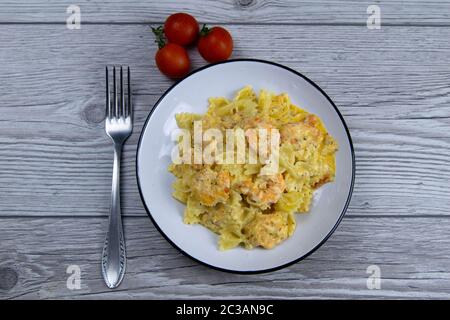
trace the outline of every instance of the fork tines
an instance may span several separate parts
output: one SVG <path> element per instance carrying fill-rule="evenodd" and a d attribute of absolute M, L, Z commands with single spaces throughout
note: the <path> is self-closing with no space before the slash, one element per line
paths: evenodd
<path fill-rule="evenodd" d="M 113 77 L 112 86 L 112 99 L 111 97 L 111 93 L 109 81 L 109 75 L 111 67 L 106 66 L 106 117 L 109 119 L 117 119 L 130 117 L 132 116 L 131 93 L 130 74 L 130 70 L 129 66 L 112 66 L 112 79 Z M 126 77 L 127 87 L 124 92 L 124 80 L 123 69 L 125 68 L 127 69 L 127 73 Z M 117 76 L 117 73 L 119 73 L 119 81 L 116 80 Z M 119 72 L 116 72 L 116 69 L 119 69 Z"/>

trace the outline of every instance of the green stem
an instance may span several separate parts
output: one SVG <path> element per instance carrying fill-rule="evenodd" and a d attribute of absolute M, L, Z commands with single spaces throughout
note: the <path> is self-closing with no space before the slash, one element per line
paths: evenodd
<path fill-rule="evenodd" d="M 203 24 L 202 29 L 200 31 L 200 36 L 205 36 L 212 30 L 205 25 L 207 24 Z"/>
<path fill-rule="evenodd" d="M 151 29 L 155 36 L 156 37 L 155 42 L 156 43 L 158 44 L 159 49 L 163 48 L 164 47 L 166 43 L 164 35 L 164 31 L 162 26 L 160 26 L 156 28 L 151 27 Z"/>

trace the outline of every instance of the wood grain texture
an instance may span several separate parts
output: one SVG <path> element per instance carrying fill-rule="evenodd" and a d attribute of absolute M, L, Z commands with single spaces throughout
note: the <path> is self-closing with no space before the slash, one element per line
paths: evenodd
<path fill-rule="evenodd" d="M 307 0 L 220 0 L 208 1 L 190 0 L 156 1 L 129 0 L 125 3 L 111 0 L 98 2 L 83 0 L 74 1 L 68 0 L 52 0 L 48 1 L 36 0 L 22 0 L 16 1 L 0 0 L 0 23 L 64 23 L 69 15 L 65 12 L 69 5 L 77 4 L 81 9 L 83 23 L 141 23 L 156 22 L 161 23 L 170 13 L 182 11 L 195 15 L 202 22 L 215 23 L 292 24 L 354 24 L 365 25 L 368 15 L 366 11 L 368 6 L 375 4 L 380 6 L 384 25 L 392 24 L 397 25 L 424 25 L 449 26 L 450 4 L 449 0 L 430 1 L 410 0 L 406 1 L 394 0 L 361 1 L 357 0 L 340 1 L 326 0 L 311 1 Z"/>
<path fill-rule="evenodd" d="M 79 31 L 52 26 L 8 25 L 0 28 L 0 36 L 10 45 L 0 50 L 0 59 L 3 63 L 3 76 L 0 91 L 3 101 L 0 131 L 0 202 L 0 216 L 93 216 L 106 215 L 112 167 L 112 146 L 103 129 L 104 81 L 103 64 L 119 62 L 132 65 L 136 123 L 133 134 L 125 147 L 123 169 L 124 215 L 145 215 L 137 190 L 134 161 L 137 141 L 145 118 L 159 96 L 172 83 L 157 71 L 153 61 L 155 47 L 147 25 L 113 26 L 109 25 L 87 26 Z M 230 26 L 228 27 L 236 36 L 237 47 L 233 57 L 250 57 L 273 60 L 287 65 L 304 73 L 318 83 L 336 102 L 348 123 L 355 145 L 357 164 L 357 177 L 354 194 L 349 211 L 349 215 L 448 215 L 450 211 L 449 172 L 450 134 L 446 129 L 450 123 L 450 103 L 448 80 L 450 76 L 450 45 L 447 40 L 450 36 L 450 29 L 441 28 L 437 38 L 434 28 L 404 27 L 386 28 L 380 33 L 357 27 L 322 27 L 272 26 L 273 38 L 261 45 L 266 26 Z M 204 64 L 193 49 L 193 64 L 196 68 Z M 418 41 L 424 45 L 417 49 Z M 247 40 L 248 33 L 254 35 Z"/>
<path fill-rule="evenodd" d="M 155 229 L 148 218 L 126 218 L 124 226 L 128 248 L 127 274 L 121 286 L 116 290 L 107 289 L 101 277 L 99 265 L 103 232 L 106 228 L 107 220 L 101 218 L 77 219 L 68 218 L 64 219 L 3 219 L 0 228 L 2 243 L 0 250 L 0 268 L 11 268 L 17 273 L 18 283 L 9 290 L 0 290 L 0 298 L 124 298 L 183 299 L 236 298 L 275 298 L 298 299 L 321 298 L 450 298 L 450 274 L 448 267 L 450 260 L 449 218 L 434 219 L 422 218 L 413 219 L 371 218 L 345 218 L 335 233 L 325 245 L 308 258 L 288 268 L 271 273 L 255 275 L 238 275 L 212 270 L 189 259 L 170 246 Z M 81 290 L 67 290 L 67 267 L 73 264 L 81 267 Z M 366 284 L 368 275 L 366 271 L 369 265 L 378 265 L 381 271 L 381 290 L 369 290 Z"/>

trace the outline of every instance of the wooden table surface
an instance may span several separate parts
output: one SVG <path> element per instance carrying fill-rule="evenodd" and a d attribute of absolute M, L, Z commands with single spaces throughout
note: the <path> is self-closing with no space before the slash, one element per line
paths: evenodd
<path fill-rule="evenodd" d="M 124 1 L 0 0 L 0 250 L 0 298 L 197 298 L 450 298 L 450 1 L 388 0 L 365 1 L 321 0 L 312 1 L 240 0 L 203 1 L 197 0 L 153 1 L 136 0 Z M 306 260 L 279 271 L 258 275 L 235 275 L 212 270 L 183 256 L 160 235 L 146 215 L 138 193 L 135 174 L 135 150 L 143 123 L 156 100 L 173 83 L 158 72 L 153 59 L 156 49 L 149 25 L 160 25 L 168 15 L 178 11 L 193 13 L 200 22 L 225 25 L 235 39 L 234 58 L 256 58 L 274 61 L 298 70 L 320 85 L 336 103 L 348 124 L 354 143 L 357 167 L 355 188 L 348 212 L 337 230 L 323 246 Z M 104 64 L 129 64 L 133 71 L 135 118 L 134 132 L 125 146 L 122 171 L 122 199 L 128 259 L 127 274 L 118 290 L 108 290 L 101 276 L 99 262 L 107 223 L 112 167 L 112 146 L 104 131 Z M 81 8 L 81 29 L 71 30 L 66 27 L 67 7 L 73 3 Z M 366 25 L 367 6 L 377 4 L 381 10 L 381 29 L 369 30 Z M 81 271 L 81 289 L 69 290 L 67 267 L 77 264 Z M 367 267 L 377 265 L 381 272 L 381 288 L 369 289 Z M 206 64 L 192 49 L 194 68 Z"/>

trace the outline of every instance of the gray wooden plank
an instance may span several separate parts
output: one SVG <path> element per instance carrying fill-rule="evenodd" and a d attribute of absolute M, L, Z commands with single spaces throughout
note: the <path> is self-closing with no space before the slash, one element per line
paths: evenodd
<path fill-rule="evenodd" d="M 96 25 L 74 30 L 48 25 L 4 25 L 0 30 L 0 38 L 9 45 L 0 50 L 0 59 L 3 63 L 0 90 L 3 104 L 0 131 L 0 216 L 106 216 L 112 163 L 111 145 L 103 130 L 104 78 L 102 66 L 106 63 L 123 63 L 132 65 L 135 92 L 136 122 L 134 131 L 125 148 L 123 170 L 124 215 L 145 215 L 138 193 L 134 173 L 134 157 L 138 136 L 148 112 L 159 96 L 172 82 L 157 72 L 153 59 L 155 47 L 147 26 L 136 25 L 128 26 Z M 310 26 L 272 26 L 273 39 L 263 45 L 260 41 L 266 33 L 266 26 L 241 26 L 229 25 L 229 29 L 236 35 L 236 49 L 234 57 L 249 57 L 273 60 L 297 69 L 313 79 L 333 98 L 346 118 L 355 143 L 357 163 L 357 176 L 354 195 L 349 210 L 349 215 L 448 215 L 450 206 L 449 177 L 450 134 L 447 129 L 450 122 L 450 88 L 448 84 L 450 59 L 449 28 L 386 27 L 380 34 L 360 27 Z M 193 66 L 197 67 L 205 64 L 193 49 Z"/>
<path fill-rule="evenodd" d="M 356 0 L 343 1 L 323 0 L 318 1 L 296 0 L 275 1 L 265 0 L 218 0 L 205 2 L 200 0 L 150 1 L 131 0 L 125 5 L 121 2 L 111 0 L 99 2 L 94 2 L 87 0 L 80 0 L 75 2 L 68 0 L 52 0 L 48 1 L 36 0 L 23 0 L 17 1 L 1 0 L 0 5 L 0 23 L 64 23 L 69 15 L 66 12 L 67 6 L 75 4 L 80 6 L 82 14 L 82 23 L 135 23 L 162 22 L 170 13 L 182 11 L 193 13 L 201 22 L 222 23 L 297 24 L 356 24 L 365 25 L 368 15 L 366 11 L 368 6 L 375 4 L 381 6 L 382 24 L 427 25 L 449 25 L 450 10 L 450 4 L 448 0 L 431 1 L 407 0 L 409 1 L 395 0 L 360 1 Z"/>
<path fill-rule="evenodd" d="M 130 218 L 125 218 L 128 261 L 127 271 L 123 284 L 116 290 L 108 290 L 101 279 L 99 264 L 102 243 L 108 220 L 103 218 L 27 219 L 0 219 L 1 246 L 0 251 L 0 274 L 9 273 L 17 278 L 16 284 L 9 282 L 9 289 L 0 289 L 0 298 L 181 298 L 196 298 L 200 299 L 217 298 L 377 298 L 450 298 L 449 250 L 450 246 L 448 218 L 345 218 L 333 236 L 317 251 L 305 260 L 285 269 L 270 273 L 257 275 L 240 275 L 224 273 L 210 269 L 194 262 L 171 247 L 155 229 L 148 218 Z M 67 290 L 67 267 L 73 263 L 81 267 L 81 290 Z M 366 285 L 368 275 L 366 271 L 369 265 L 377 265 L 381 271 L 381 290 L 369 290 Z M 0 288 L 7 281 L 0 278 Z"/>
<path fill-rule="evenodd" d="M 416 27 L 389 27 L 376 31 L 356 26 L 271 26 L 271 35 L 267 38 L 267 26 L 231 25 L 227 27 L 235 38 L 234 58 L 260 58 L 282 63 L 301 71 L 319 83 L 343 109 L 343 113 L 369 118 L 398 119 L 444 117 L 448 114 L 448 76 L 450 60 L 450 45 L 447 40 L 450 36 L 450 28 Z M 118 63 L 129 64 L 133 67 L 134 92 L 138 94 L 162 94 L 172 82 L 159 73 L 153 59 L 156 49 L 153 35 L 147 25 L 89 25 L 79 30 L 67 30 L 64 26 L 42 25 L 4 25 L 0 30 L 0 37 L 7 45 L 0 52 L 2 67 L 1 89 L 3 105 L 23 106 L 30 108 L 42 104 L 53 105 L 71 102 L 83 92 L 83 104 L 87 106 L 103 102 L 103 96 L 97 97 L 104 80 L 103 69 L 104 64 Z M 206 65 L 193 48 L 190 52 L 193 69 Z"/>

